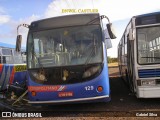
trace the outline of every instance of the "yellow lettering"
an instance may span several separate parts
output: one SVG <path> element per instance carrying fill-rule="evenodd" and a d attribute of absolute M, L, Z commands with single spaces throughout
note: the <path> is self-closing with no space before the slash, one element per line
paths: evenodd
<path fill-rule="evenodd" d="M 14 66 L 15 72 L 26 71 L 26 65 L 16 65 L 18 66 Z"/>
<path fill-rule="evenodd" d="M 62 9 L 62 13 L 76 13 L 76 9 Z"/>
<path fill-rule="evenodd" d="M 65 13 L 65 9 L 62 9 L 62 13 Z"/>
<path fill-rule="evenodd" d="M 81 13 L 81 9 L 78 9 L 78 12 Z"/>
<path fill-rule="evenodd" d="M 62 13 L 78 13 L 76 12 L 81 13 L 98 13 L 98 9 L 62 9 Z"/>

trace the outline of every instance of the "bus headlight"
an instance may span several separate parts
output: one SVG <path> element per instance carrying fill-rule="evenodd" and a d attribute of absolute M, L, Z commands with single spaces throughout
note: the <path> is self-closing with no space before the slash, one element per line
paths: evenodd
<path fill-rule="evenodd" d="M 32 75 L 37 79 L 41 81 L 46 81 L 46 78 L 44 74 L 40 72 L 36 73 L 38 72 L 32 72 Z"/>
<path fill-rule="evenodd" d="M 142 83 L 142 85 L 155 85 L 156 84 L 155 80 L 143 80 Z"/>
<path fill-rule="evenodd" d="M 86 70 L 83 75 L 82 78 L 86 78 L 91 76 L 98 72 L 99 71 L 101 67 L 99 66 L 95 66 L 93 67 L 92 67 Z"/>

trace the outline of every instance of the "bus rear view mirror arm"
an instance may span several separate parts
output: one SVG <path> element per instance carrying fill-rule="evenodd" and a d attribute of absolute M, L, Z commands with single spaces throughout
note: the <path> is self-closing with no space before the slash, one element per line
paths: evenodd
<path fill-rule="evenodd" d="M 16 52 L 20 52 L 21 50 L 22 36 L 23 35 L 19 35 L 19 28 L 22 26 L 28 28 L 29 28 L 29 25 L 27 24 L 21 24 L 19 25 L 18 25 L 17 29 L 17 33 L 16 46 Z"/>
<path fill-rule="evenodd" d="M 114 29 L 112 24 L 107 16 L 103 15 L 102 14 L 101 19 L 106 18 L 108 20 L 108 24 L 106 25 L 108 32 L 109 35 L 111 39 L 116 39 L 116 37 Z"/>

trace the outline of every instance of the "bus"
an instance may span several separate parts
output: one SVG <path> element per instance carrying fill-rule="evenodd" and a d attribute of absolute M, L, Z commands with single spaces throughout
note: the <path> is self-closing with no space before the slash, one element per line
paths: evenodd
<path fill-rule="evenodd" d="M 0 92 L 3 91 L 7 90 L 7 87 L 8 89 L 10 85 L 16 84 L 16 83 L 20 85 L 26 81 L 26 56 L 23 51 L 23 54 L 22 52 L 18 53 L 16 52 L 15 48 L 11 48 L 2 46 L 0 46 Z"/>
<path fill-rule="evenodd" d="M 139 15 L 132 17 L 126 28 L 122 37 L 118 45 L 118 57 L 119 69 L 121 77 L 129 84 L 131 92 L 135 93 L 135 94 L 137 98 L 159 98 L 160 96 L 160 12 L 153 12 L 155 13 L 151 13 Z"/>
<path fill-rule="evenodd" d="M 28 95 L 29 103 L 34 104 L 52 104 L 88 102 L 97 102 L 99 101 L 106 102 L 110 100 L 110 90 L 108 70 L 107 61 L 107 47 L 106 43 L 110 40 L 116 38 L 115 33 L 114 35 L 112 24 L 109 20 L 107 16 L 96 14 L 77 14 L 75 15 L 71 15 L 61 16 L 40 20 L 32 22 L 30 25 L 24 24 L 19 25 L 17 29 L 21 26 L 29 28 L 27 40 L 27 76 Z M 17 39 L 16 50 L 19 51 L 21 45 L 22 35 L 17 34 Z M 102 24 L 102 18 L 106 18 L 109 22 L 103 29 L 104 24 Z M 105 30 L 108 33 L 104 33 Z"/>

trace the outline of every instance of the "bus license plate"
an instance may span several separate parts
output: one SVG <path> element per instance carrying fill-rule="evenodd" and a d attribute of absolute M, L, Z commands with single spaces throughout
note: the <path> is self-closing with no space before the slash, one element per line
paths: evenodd
<path fill-rule="evenodd" d="M 73 92 L 59 92 L 58 95 L 58 97 L 72 97 L 73 96 Z"/>

